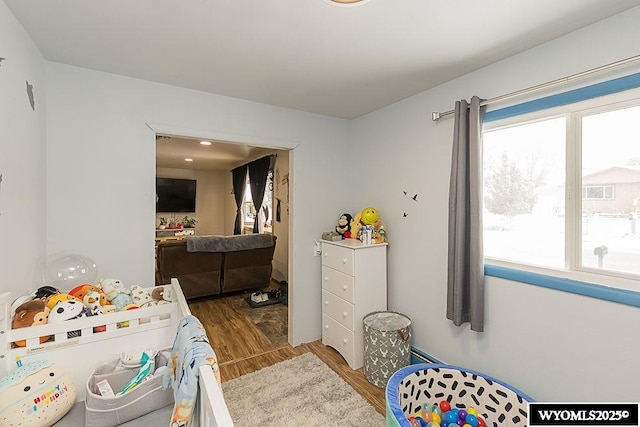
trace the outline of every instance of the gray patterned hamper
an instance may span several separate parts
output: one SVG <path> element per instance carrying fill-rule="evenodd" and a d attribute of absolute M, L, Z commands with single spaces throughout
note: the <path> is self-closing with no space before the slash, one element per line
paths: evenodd
<path fill-rule="evenodd" d="M 410 364 L 411 322 L 409 318 L 399 313 L 387 311 L 380 311 L 368 314 L 363 318 L 364 328 L 364 374 L 368 381 L 378 387 L 382 388 L 386 386 L 388 380 L 394 372 Z"/>

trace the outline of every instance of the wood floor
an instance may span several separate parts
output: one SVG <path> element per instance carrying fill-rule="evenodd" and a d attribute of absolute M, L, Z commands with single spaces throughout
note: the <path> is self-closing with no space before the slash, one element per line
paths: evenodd
<path fill-rule="evenodd" d="M 221 378 L 223 382 L 308 352 L 314 353 L 345 380 L 349 384 L 381 414 L 385 415 L 385 402 L 384 389 L 377 388 L 366 380 L 362 369 L 352 370 L 339 353 L 317 341 L 304 344 L 294 348 L 287 344 L 283 344 L 277 333 L 268 330 L 267 334 L 257 326 L 254 314 L 243 299 L 247 294 L 242 294 L 221 298 L 189 303 L 192 314 L 199 318 L 207 331 L 210 342 L 216 353 L 221 371 Z M 284 310 L 285 316 L 279 323 L 283 321 L 286 326 L 286 307 L 280 304 L 256 309 L 265 311 L 259 317 L 269 316 L 269 310 L 280 313 Z M 283 334 L 286 338 L 286 327 Z"/>

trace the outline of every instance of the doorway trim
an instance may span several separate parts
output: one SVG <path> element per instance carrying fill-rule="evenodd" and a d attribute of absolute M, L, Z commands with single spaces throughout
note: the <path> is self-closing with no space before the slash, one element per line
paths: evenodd
<path fill-rule="evenodd" d="M 293 297 L 295 285 L 294 252 L 295 237 L 292 217 L 295 210 L 295 200 L 293 188 L 294 177 L 295 149 L 299 144 L 295 142 L 252 135 L 234 134 L 212 130 L 195 129 L 149 122 L 145 123 L 154 133 L 149 137 L 153 148 L 153 157 L 156 158 L 156 134 L 179 137 L 210 139 L 232 144 L 253 145 L 259 147 L 290 151 L 288 157 L 289 165 L 289 208 L 290 218 L 288 224 L 288 287 L 288 301 L 287 306 L 288 316 L 288 343 L 293 346 L 294 339 L 293 334 L 293 325 L 298 319 L 293 319 Z"/>

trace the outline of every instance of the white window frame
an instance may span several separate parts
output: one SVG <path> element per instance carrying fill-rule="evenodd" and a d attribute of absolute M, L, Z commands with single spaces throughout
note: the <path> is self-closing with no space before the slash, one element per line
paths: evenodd
<path fill-rule="evenodd" d="M 565 209 L 565 269 L 557 269 L 484 256 L 485 263 L 502 267 L 582 282 L 633 291 L 640 291 L 640 274 L 635 274 L 589 268 L 581 266 L 581 253 L 582 217 L 581 213 L 582 193 L 582 157 L 580 141 L 582 136 L 579 124 L 583 117 L 608 111 L 636 106 L 640 106 L 640 89 L 632 89 L 626 91 L 562 106 L 551 108 L 494 121 L 483 123 L 483 132 L 496 130 L 564 116 L 566 117 L 566 148 Z"/>

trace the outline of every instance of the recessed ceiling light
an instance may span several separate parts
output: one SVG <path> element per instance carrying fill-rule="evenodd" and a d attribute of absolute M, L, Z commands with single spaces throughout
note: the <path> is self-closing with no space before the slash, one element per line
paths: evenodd
<path fill-rule="evenodd" d="M 203 141 L 205 140 L 199 142 L 201 143 L 199 144 L 203 145 L 207 145 L 208 146 L 213 144 L 209 141 Z"/>
<path fill-rule="evenodd" d="M 187 162 L 193 162 L 193 159 L 191 158 L 185 158 L 184 161 Z"/>

